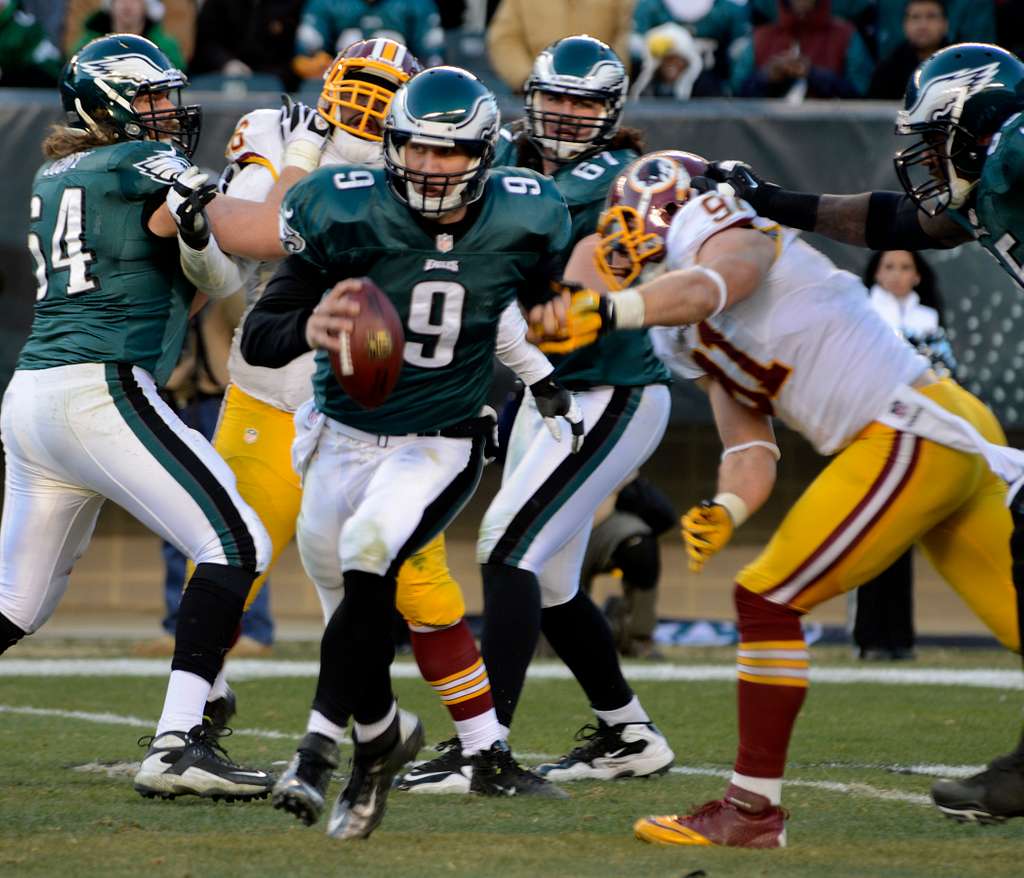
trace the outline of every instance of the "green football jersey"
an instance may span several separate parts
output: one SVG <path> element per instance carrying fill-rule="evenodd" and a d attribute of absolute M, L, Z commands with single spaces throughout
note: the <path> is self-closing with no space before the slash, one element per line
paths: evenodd
<path fill-rule="evenodd" d="M 177 239 L 154 237 L 144 226 L 148 202 L 161 197 L 178 173 L 190 164 L 187 159 L 167 144 L 133 141 L 84 151 L 44 164 L 36 174 L 30 205 L 29 247 L 35 262 L 38 288 L 33 325 L 18 362 L 17 369 L 40 369 L 79 363 L 123 363 L 141 366 L 162 384 L 176 363 L 187 326 L 188 312 L 195 292 L 180 270 Z"/>
<path fill-rule="evenodd" d="M 978 241 L 1020 285 L 1024 288 L 1024 114 L 1018 113 L 1010 117 L 994 137 L 990 145 L 980 180 L 966 206 L 950 212 L 951 217 L 976 237 Z"/>
<path fill-rule="evenodd" d="M 493 357 L 501 312 L 519 296 L 527 300 L 553 276 L 559 276 L 570 232 L 569 213 L 556 187 L 547 178 L 526 169 L 491 170 L 480 200 L 470 207 L 472 220 L 449 227 L 424 222 L 391 192 L 383 171 L 336 166 L 319 169 L 289 191 L 282 206 L 282 227 L 287 248 L 319 271 L 327 288 L 345 277 L 368 276 L 387 294 L 401 318 L 405 333 L 404 364 L 396 387 L 384 404 L 373 410 L 364 409 L 344 394 L 323 351 L 318 353 L 314 385 L 317 407 L 330 417 L 360 430 L 391 435 L 437 430 L 478 416 L 490 389 Z"/>
<path fill-rule="evenodd" d="M 569 389 L 582 390 L 601 385 L 624 386 L 642 386 L 654 383 L 666 383 L 671 380 L 668 370 L 655 354 L 646 330 L 631 330 L 610 333 L 589 346 L 564 356 L 550 356 L 556 367 L 555 377 Z M 558 167 L 551 177 L 564 197 L 572 216 L 572 233 L 566 260 L 580 240 L 596 231 L 599 217 L 603 209 L 608 190 L 616 177 L 638 154 L 628 148 L 600 152 Z M 502 128 L 495 165 L 513 163 L 518 160 L 517 138 L 526 136 L 520 128 Z"/>

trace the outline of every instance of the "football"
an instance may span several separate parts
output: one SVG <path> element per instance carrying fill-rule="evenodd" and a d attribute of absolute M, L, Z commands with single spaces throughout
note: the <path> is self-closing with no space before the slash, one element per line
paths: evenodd
<path fill-rule="evenodd" d="M 371 279 L 359 278 L 362 287 L 348 295 L 360 304 L 360 313 L 353 320 L 355 326 L 351 334 L 341 334 L 341 353 L 330 352 L 330 360 L 333 371 L 345 393 L 361 406 L 370 410 L 380 406 L 389 396 L 398 380 L 403 361 L 404 333 L 400 318 L 390 299 Z"/>

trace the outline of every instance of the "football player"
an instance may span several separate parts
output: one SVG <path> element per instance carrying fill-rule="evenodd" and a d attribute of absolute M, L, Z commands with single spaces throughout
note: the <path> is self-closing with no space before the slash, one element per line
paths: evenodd
<path fill-rule="evenodd" d="M 535 395 L 527 393 L 512 428 L 501 489 L 482 520 L 477 552 L 483 579 L 485 610 L 482 651 L 490 676 L 498 718 L 507 734 L 541 630 L 583 687 L 594 712 L 596 725 L 587 724 L 576 736 L 582 743 L 562 758 L 539 766 L 537 772 L 551 780 L 607 779 L 664 773 L 675 756 L 622 675 L 614 639 L 606 619 L 578 584 L 594 511 L 655 450 L 666 428 L 669 413 L 668 372 L 654 354 L 645 331 L 610 335 L 587 349 L 554 358 L 556 380 L 573 390 L 587 426 L 587 437 L 579 454 L 544 430 Z M 573 224 L 565 255 L 580 238 L 592 232 L 614 173 L 636 155 L 636 133 L 620 131 L 621 112 L 629 84 L 625 69 L 611 48 L 590 36 L 573 36 L 555 42 L 537 57 L 526 91 L 526 121 L 501 131 L 498 161 L 548 173 L 568 203 Z M 402 779 L 401 788 L 416 791 L 459 789 L 454 780 L 471 769 L 457 747 L 448 749 L 435 759 L 409 770 Z"/>
<path fill-rule="evenodd" d="M 744 201 L 712 191 L 700 194 L 689 189 L 691 175 L 704 172 L 704 161 L 685 154 L 656 153 L 635 162 L 621 177 L 593 248 L 603 277 L 618 291 L 598 299 L 588 292 L 590 315 L 600 314 L 601 327 L 675 326 L 676 369 L 705 387 L 724 446 L 716 496 L 690 509 L 682 521 L 692 571 L 699 571 L 771 493 L 779 455 L 770 422 L 773 415 L 807 438 L 821 454 L 837 456 L 797 500 L 761 555 L 737 575 L 734 595 L 740 639 L 738 654 L 739 753 L 725 796 L 687 814 L 644 818 L 634 825 L 639 839 L 667 844 L 778 847 L 785 845 L 785 814 L 780 805 L 782 778 L 790 735 L 808 686 L 809 658 L 799 619 L 818 604 L 865 583 L 917 541 L 953 588 L 1008 648 L 1019 651 L 1009 545 L 1011 525 L 1001 476 L 1019 472 L 1024 454 L 1007 449 L 999 424 L 985 406 L 951 380 L 937 380 L 926 359 L 903 342 L 871 308 L 862 284 L 798 238 L 794 231 L 762 218 Z M 601 283 L 593 270 L 587 281 Z"/>
<path fill-rule="evenodd" d="M 995 45 L 964 43 L 944 48 L 922 63 L 911 77 L 896 124 L 896 134 L 917 138 L 913 144 L 897 154 L 895 162 L 903 193 L 881 191 L 851 195 L 821 195 L 786 191 L 762 180 L 746 164 L 731 162 L 712 165 L 709 175 L 727 184 L 764 216 L 847 243 L 878 249 L 907 249 L 950 248 L 975 239 L 1019 285 L 1024 286 L 1024 129 L 1021 124 L 1024 107 L 1024 63 L 1011 53 Z M 932 788 L 933 800 L 942 811 L 957 819 L 988 821 L 1024 815 L 1024 734 L 1013 752 L 995 759 L 984 772 L 959 780 L 939 780 Z M 1014 484 L 1009 499 L 1014 523 L 1013 543 L 1014 575 L 1020 602 L 1024 607 L 1024 494 Z M 1024 629 L 1024 609 L 1019 616 Z"/>
<path fill-rule="evenodd" d="M 297 468 L 304 473 L 305 487 L 297 529 L 304 566 L 316 583 L 343 595 L 328 623 L 321 646 L 321 672 L 305 741 L 317 734 L 319 754 L 302 745 L 274 792 L 276 801 L 311 822 L 319 815 L 344 726 L 352 716 L 356 745 L 351 778 L 334 805 L 326 831 L 335 839 L 366 838 L 380 822 L 392 778 L 422 745 L 424 731 L 414 716 L 396 708 L 388 671 L 394 652 L 389 626 L 398 569 L 412 553 L 444 530 L 475 490 L 494 416 L 483 411 L 499 324 L 518 297 L 528 304 L 559 272 L 570 223 L 564 202 L 551 182 L 524 169 L 491 171 L 499 122 L 495 98 L 471 73 L 441 66 L 416 75 L 395 95 L 383 130 L 384 171 L 351 166 L 322 168 L 288 192 L 282 208 L 282 238 L 290 253 L 247 318 L 240 350 L 250 364 L 276 367 L 318 348 L 314 406 L 297 418 Z M 363 274 L 388 292 L 405 328 L 404 365 L 396 388 L 382 406 L 365 411 L 343 393 L 330 368 L 326 352 L 339 350 L 339 332 L 351 332 L 355 306 L 345 297 Z M 503 740 L 473 756 L 473 785 L 513 793 L 561 794 L 555 787 L 519 768 Z M 573 415 L 571 394 L 546 377 L 531 383 L 547 415 Z M 458 690 L 468 695 L 480 684 L 467 678 Z M 553 326 L 557 313 L 549 306 L 546 321 Z"/>
<path fill-rule="evenodd" d="M 0 423 L 7 464 L 0 544 L 0 652 L 39 628 L 53 612 L 66 588 L 72 566 L 88 546 L 103 500 L 111 499 L 198 563 L 181 604 L 174 655 L 163 713 L 134 783 L 141 795 L 173 798 L 180 794 L 247 799 L 267 796 L 273 780 L 268 774 L 232 764 L 202 724 L 203 707 L 238 623 L 249 586 L 270 559 L 270 541 L 258 517 L 239 495 L 233 474 L 205 439 L 185 426 L 156 393 L 179 354 L 196 285 L 214 298 L 233 294 L 241 278 L 215 241 L 203 207 L 213 193 L 189 161 L 200 132 L 200 107 L 179 102 L 186 80 L 155 45 L 140 36 L 114 35 L 91 41 L 63 69 L 59 87 L 66 118 L 43 143 L 47 160 L 36 175 L 30 205 L 29 248 L 36 264 L 37 288 L 34 323 L 3 401 Z"/>
<path fill-rule="evenodd" d="M 295 534 L 302 490 L 291 460 L 291 446 L 295 436 L 294 413 L 309 397 L 314 365 L 312 350 L 277 370 L 248 364 L 240 349 L 244 318 L 233 341 L 229 363 L 231 381 L 214 444 L 237 476 L 240 494 L 251 504 L 269 530 L 274 548 L 272 563 Z M 468 761 L 502 737 L 494 709 L 487 672 L 465 619 L 462 592 L 448 568 L 443 534 L 439 534 L 400 567 L 397 582 L 397 606 L 407 620 L 414 654 L 422 671 L 451 714 L 458 733 L 453 743 Z M 326 75 L 315 117 L 300 106 L 284 114 L 285 127 L 298 132 L 302 143 L 314 143 L 316 121 L 327 136 L 321 153 L 311 149 L 309 163 L 377 168 L 383 165 L 382 126 L 395 91 L 421 68 L 403 45 L 385 38 L 356 42 L 339 54 Z M 221 179 L 228 194 L 253 200 L 256 223 L 275 207 L 274 182 L 302 166 L 283 131 L 279 112 L 262 108 L 244 115 L 228 144 L 227 157 L 233 161 Z M 496 350 L 500 359 L 532 385 L 547 379 L 554 367 L 524 337 L 524 322 L 515 303 L 503 317 Z M 341 599 L 341 582 L 334 564 L 325 569 L 309 568 L 328 622 Z M 224 726 L 234 708 L 234 698 L 222 673 L 214 685 L 215 700 L 208 714 L 216 726 Z M 277 263 L 248 265 L 250 306 L 258 298 Z M 313 733 L 300 745 L 312 760 L 333 758 L 332 743 Z M 465 792 L 471 791 L 471 769 L 447 780 Z M 528 774 L 506 773 L 505 780 L 527 790 Z M 476 785 L 472 792 L 502 794 L 494 785 Z M 254 584 L 248 600 L 250 604 L 264 582 L 262 575 Z M 286 795 L 274 800 L 283 807 L 293 803 Z"/>

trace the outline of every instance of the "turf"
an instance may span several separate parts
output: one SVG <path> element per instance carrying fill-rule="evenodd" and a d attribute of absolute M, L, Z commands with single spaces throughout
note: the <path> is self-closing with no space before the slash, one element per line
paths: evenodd
<path fill-rule="evenodd" d="M 169 875 L 530 876 L 685 876 L 702 870 L 708 878 L 918 878 L 995 878 L 1021 875 L 1024 820 L 993 827 L 963 826 L 944 819 L 924 801 L 932 779 L 894 768 L 924 762 L 974 766 L 1009 748 L 1019 730 L 1021 694 L 982 688 L 861 684 L 812 686 L 791 749 L 789 847 L 782 852 L 648 847 L 632 838 L 631 823 L 642 814 L 674 812 L 720 794 L 735 746 L 733 687 L 725 682 L 638 683 L 637 692 L 676 750 L 677 764 L 695 772 L 652 780 L 573 784 L 568 802 L 392 794 L 385 823 L 368 842 L 340 844 L 324 837 L 321 826 L 307 829 L 265 803 L 225 805 L 184 798 L 170 803 L 142 800 L 123 771 L 78 771 L 83 765 L 140 759 L 134 740 L 149 729 L 44 715 L 0 714 L 0 875 Z M 0 678 L 0 705 L 105 713 L 153 720 L 159 712 L 164 682 L 153 678 Z M 518 753 L 557 755 L 571 745 L 574 732 L 591 718 L 581 693 L 571 681 L 530 681 L 517 720 L 513 743 Z M 301 735 L 314 681 L 288 678 L 239 683 L 237 727 Z M 290 756 L 292 741 L 240 733 L 227 742 L 233 759 L 267 768 Z M 424 684 L 401 679 L 395 683 L 403 706 L 420 714 L 433 741 L 451 734 L 443 712 Z M 914 666 L 1011 666 L 1002 655 L 935 653 L 923 656 Z M 819 663 L 844 663 L 841 653 L 821 651 Z M 728 655 L 724 652 L 700 654 L 699 661 Z"/>

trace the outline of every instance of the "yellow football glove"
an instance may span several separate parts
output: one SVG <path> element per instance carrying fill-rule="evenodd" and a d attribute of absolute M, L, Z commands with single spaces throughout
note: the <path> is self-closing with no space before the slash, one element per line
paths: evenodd
<path fill-rule="evenodd" d="M 726 507 L 710 501 L 704 501 L 692 508 L 681 518 L 681 534 L 687 549 L 690 571 L 697 573 L 701 571 L 708 559 L 727 545 L 735 531 L 733 521 Z"/>
<path fill-rule="evenodd" d="M 592 290 L 565 286 L 572 290 L 566 317 L 566 324 L 555 339 L 545 341 L 539 344 L 540 350 L 546 353 L 557 354 L 565 354 L 594 343 L 603 332 L 611 328 L 610 324 L 611 310 L 608 298 Z"/>

